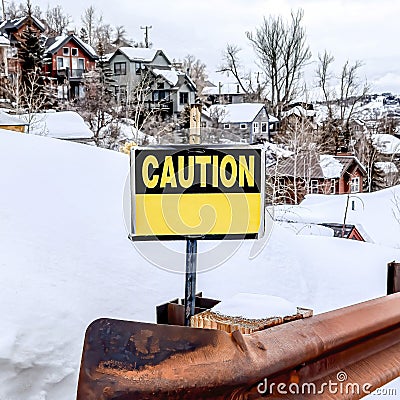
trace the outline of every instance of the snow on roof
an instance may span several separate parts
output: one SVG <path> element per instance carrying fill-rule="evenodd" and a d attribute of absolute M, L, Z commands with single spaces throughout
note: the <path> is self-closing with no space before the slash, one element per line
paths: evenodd
<path fill-rule="evenodd" d="M 0 46 L 9 46 L 10 44 L 10 42 L 4 35 L 0 34 Z"/>
<path fill-rule="evenodd" d="M 82 48 L 93 57 L 96 58 L 97 56 L 96 52 L 93 48 L 93 47 L 88 44 L 84 42 L 77 36 L 73 34 L 70 35 L 62 35 L 55 38 L 55 42 L 51 45 L 48 47 L 47 52 L 51 53 L 52 52 L 58 49 L 63 43 L 68 41 L 70 37 L 70 39 L 75 39 L 75 40 L 81 47 Z"/>
<path fill-rule="evenodd" d="M 327 179 L 338 178 L 340 177 L 343 169 L 343 164 L 338 161 L 334 156 L 330 155 L 320 155 L 320 165 L 322 169 L 324 177 Z"/>
<path fill-rule="evenodd" d="M 118 50 L 125 54 L 131 61 L 140 61 L 149 62 L 153 61 L 156 55 L 159 50 L 155 49 L 144 48 L 126 47 L 120 47 Z"/>
<path fill-rule="evenodd" d="M 181 73 L 174 69 L 173 68 L 169 70 L 165 69 L 159 69 L 153 68 L 152 70 L 156 75 L 160 75 L 166 79 L 171 85 L 172 86 L 176 86 L 178 82 L 178 79 L 179 75 L 183 75 L 183 73 Z"/>
<path fill-rule="evenodd" d="M 205 87 L 202 92 L 203 95 L 220 95 L 218 94 L 225 95 L 245 94 L 244 90 L 243 90 L 239 84 L 230 82 L 231 83 L 221 83 L 217 86 L 213 86 Z"/>
<path fill-rule="evenodd" d="M 279 122 L 279 119 L 276 117 L 270 114 L 269 113 L 268 119 L 269 117 L 269 122 L 272 123 Z"/>
<path fill-rule="evenodd" d="M 63 139 L 89 139 L 93 138 L 93 133 L 86 124 L 83 119 L 78 113 L 71 111 L 62 111 L 64 112 L 41 113 L 36 113 L 30 124 L 29 133 L 37 135 L 43 135 L 54 138 Z M 23 115 L 20 117 L 24 120 L 28 120 L 28 115 Z"/>
<path fill-rule="evenodd" d="M 209 108 L 210 113 L 212 114 L 214 110 L 222 110 L 222 114 L 223 112 L 221 123 L 241 123 L 252 122 L 256 117 L 260 111 L 264 108 L 264 104 L 260 103 L 240 103 L 236 104 L 232 104 L 222 105 L 217 104 L 213 105 Z"/>
<path fill-rule="evenodd" d="M 380 152 L 384 154 L 396 154 L 400 153 L 400 139 L 392 135 L 388 134 L 376 134 L 372 135 L 372 140 L 373 144 L 378 150 Z"/>
<path fill-rule="evenodd" d="M 16 116 L 12 116 L 2 111 L 0 111 L 0 126 L 16 126 L 27 125 L 29 124 L 25 122 Z"/>
<path fill-rule="evenodd" d="M 286 111 L 284 111 L 282 112 L 282 116 L 286 117 L 291 115 L 295 115 L 301 117 L 313 117 L 316 115 L 316 111 L 314 110 L 307 110 L 301 106 L 297 105 L 298 106 L 295 106 Z"/>
<path fill-rule="evenodd" d="M 113 151 L 31 135 L 19 135 L 5 131 L 0 137 L 0 181 L 9 183 L 0 200 L 0 243 L 2 270 L 0 285 L 0 312 L 2 316 L 0 398 L 6 398 L 18 388 L 23 388 L 23 399 L 53 398 L 55 392 L 60 400 L 74 399 L 78 376 L 84 332 L 91 321 L 103 316 L 140 321 L 154 321 L 154 306 L 182 294 L 183 282 L 178 275 L 154 266 L 140 253 L 153 255 L 185 272 L 185 242 L 144 242 L 134 246 L 128 239 L 123 214 L 123 201 L 129 210 L 129 183 L 129 157 Z M 349 219 L 362 221 L 369 232 L 374 228 L 374 235 L 385 242 L 385 246 L 327 237 L 298 236 L 275 224 L 268 242 L 250 240 L 238 243 L 234 250 L 235 241 L 201 241 L 198 263 L 199 271 L 209 262 L 215 266 L 216 258 L 226 260 L 223 265 L 198 274 L 197 283 L 199 290 L 206 288 L 205 296 L 225 301 L 236 294 L 245 292 L 273 296 L 284 296 L 290 303 L 313 309 L 316 314 L 386 294 L 386 263 L 400 257 L 400 251 L 388 245 L 400 245 L 399 227 L 391 212 L 392 189 L 385 192 L 362 196 L 365 206 L 364 211 L 359 201 L 355 211 L 349 209 Z M 325 220 L 333 213 L 342 220 L 347 196 L 324 196 L 294 210 L 300 212 L 309 208 Z M 35 385 L 26 385 L 27 375 L 35 378 Z M 248 257 L 261 247 L 260 254 L 252 260 Z M 134 294 L 137 302 L 126 302 Z"/>

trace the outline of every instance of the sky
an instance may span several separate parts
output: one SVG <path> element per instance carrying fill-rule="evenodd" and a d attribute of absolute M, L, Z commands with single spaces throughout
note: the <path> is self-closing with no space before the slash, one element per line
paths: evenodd
<path fill-rule="evenodd" d="M 253 31 L 262 23 L 264 17 L 280 15 L 286 18 L 290 17 L 290 10 L 304 9 L 304 23 L 307 33 L 307 40 L 312 52 L 311 64 L 307 66 L 306 77 L 310 88 L 315 82 L 315 71 L 318 54 L 326 49 L 335 56 L 334 70 L 338 71 L 347 59 L 351 62 L 360 60 L 365 64 L 360 71 L 360 79 L 368 81 L 372 92 L 390 91 L 400 94 L 400 52 L 397 44 L 398 38 L 397 24 L 400 13 L 400 2 L 396 0 L 382 0 L 378 2 L 369 0 L 204 0 L 195 2 L 184 0 L 147 0 L 143 1 L 121 0 L 99 0 L 95 2 L 76 0 L 61 3 L 51 0 L 32 0 L 33 4 L 45 10 L 49 4 L 53 7 L 60 4 L 66 12 L 72 16 L 75 26 L 79 27 L 82 12 L 92 4 L 103 17 L 104 21 L 114 26 L 123 25 L 131 38 L 137 41 L 143 41 L 143 31 L 140 26 L 151 25 L 150 39 L 154 47 L 163 49 L 170 59 L 181 59 L 191 53 L 207 64 L 209 75 L 215 83 L 222 77 L 215 73 L 221 63 L 223 51 L 227 43 L 237 44 L 242 50 L 240 54 L 243 64 L 247 69 L 257 73 L 262 68 L 254 63 L 255 55 L 244 32 Z M 231 79 L 224 77 L 225 81 Z"/>

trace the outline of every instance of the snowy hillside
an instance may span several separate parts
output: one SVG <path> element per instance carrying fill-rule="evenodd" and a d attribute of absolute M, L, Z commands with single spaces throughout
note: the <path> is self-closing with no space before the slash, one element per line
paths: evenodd
<path fill-rule="evenodd" d="M 44 137 L 0 131 L 0 269 L 0 312 L 2 316 L 2 332 L 0 336 L 0 399 L 15 400 L 72 400 L 75 396 L 83 340 L 86 326 L 99 316 L 145 321 L 155 321 L 155 305 L 184 294 L 184 278 L 182 274 L 168 272 L 151 264 L 142 257 L 127 238 L 123 215 L 124 188 L 128 174 L 129 158 L 124 154 Z M 207 296 L 221 299 L 245 292 L 281 296 L 296 305 L 312 308 L 318 313 L 386 294 L 386 263 L 400 257 L 400 251 L 394 248 L 397 243 L 387 231 L 399 228 L 394 224 L 386 226 L 390 211 L 381 205 L 390 203 L 391 191 L 385 191 L 374 195 L 363 195 L 364 210 L 358 205 L 352 219 L 358 218 L 375 242 L 386 246 L 327 237 L 302 236 L 276 225 L 270 240 L 257 258 L 248 259 L 254 243 L 250 241 L 241 246 L 235 254 L 219 267 L 198 275 L 197 288 Z M 336 209 L 330 202 L 344 200 L 332 196 L 328 202 L 319 197 L 307 199 L 303 208 L 310 207 L 313 218 L 321 218 Z M 210 248 L 220 251 L 221 243 L 199 243 L 199 268 L 204 265 Z M 183 272 L 185 243 L 179 242 L 170 245 L 181 252 L 173 261 Z M 152 253 L 163 254 L 163 244 L 150 243 Z"/>

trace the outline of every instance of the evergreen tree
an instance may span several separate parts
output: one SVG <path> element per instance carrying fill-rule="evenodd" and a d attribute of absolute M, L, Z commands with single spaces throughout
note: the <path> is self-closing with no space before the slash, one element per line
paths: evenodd
<path fill-rule="evenodd" d="M 26 28 L 21 34 L 21 41 L 18 53 L 21 69 L 21 73 L 19 79 L 20 82 L 17 96 L 20 104 L 30 115 L 39 111 L 47 104 L 50 98 L 50 94 L 45 85 L 45 77 L 43 72 L 43 68 L 45 61 L 45 49 L 40 34 L 33 25 L 32 20 L 31 2 L 27 1 L 27 11 L 28 23 Z"/>

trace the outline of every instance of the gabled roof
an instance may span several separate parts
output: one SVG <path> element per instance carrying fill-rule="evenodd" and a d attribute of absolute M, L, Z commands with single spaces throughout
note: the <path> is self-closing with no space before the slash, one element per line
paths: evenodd
<path fill-rule="evenodd" d="M 171 65 L 170 60 L 166 57 L 165 53 L 161 50 L 145 48 L 127 47 L 119 47 L 110 59 L 115 55 L 119 53 L 124 54 L 130 61 L 135 62 L 135 61 L 142 62 L 151 63 L 155 59 L 157 55 L 162 55 L 167 61 Z"/>
<path fill-rule="evenodd" d="M 1 33 L 0 35 L 0 46 L 2 47 L 6 47 L 10 45 L 10 41 L 4 36 Z"/>
<path fill-rule="evenodd" d="M 82 41 L 80 38 L 73 34 L 68 35 L 64 35 L 56 37 L 48 38 L 45 43 L 46 51 L 47 53 L 52 54 L 56 53 L 57 51 L 67 43 L 71 41 L 75 42 L 75 44 L 81 48 L 87 55 L 94 59 L 99 59 L 94 49 L 88 44 Z"/>
<path fill-rule="evenodd" d="M 0 32 L 7 32 L 17 30 L 25 23 L 26 23 L 29 18 L 28 16 L 23 16 L 25 17 L 22 17 L 10 20 L 5 20 L 0 23 Z M 46 28 L 44 24 L 37 18 L 35 16 L 31 16 L 32 21 L 41 32 L 44 32 Z"/>
<path fill-rule="evenodd" d="M 170 84 L 171 88 L 178 89 L 184 84 L 191 86 L 193 91 L 196 91 L 196 86 L 192 80 L 184 72 L 176 70 L 175 68 L 167 69 L 150 68 L 148 69 L 157 77 L 161 77 L 164 79 Z"/>
<path fill-rule="evenodd" d="M 203 91 L 202 92 L 203 95 L 244 95 L 245 93 L 238 83 L 224 83 L 217 86 L 216 85 L 204 87 Z"/>
<path fill-rule="evenodd" d="M 225 105 L 215 104 L 210 107 L 210 114 L 214 109 L 221 110 L 223 114 L 220 122 L 225 123 L 245 123 L 252 122 L 260 112 L 266 106 L 261 103 L 239 103 L 237 104 L 229 104 Z"/>
<path fill-rule="evenodd" d="M 278 160 L 277 167 L 273 166 L 270 172 L 279 176 L 302 177 L 309 179 L 333 179 L 342 177 L 355 162 L 364 174 L 366 173 L 365 169 L 355 156 L 340 156 L 322 155 L 318 157 L 316 154 L 305 153 L 301 153 L 296 156 L 296 160 L 292 157 L 293 156 Z"/>
<path fill-rule="evenodd" d="M 269 170 L 272 175 L 294 177 L 310 179 L 325 179 L 324 173 L 317 157 L 315 154 L 307 153 L 298 154 L 295 159 L 292 157 L 278 159 L 277 166 L 272 166 Z"/>
<path fill-rule="evenodd" d="M 365 176 L 367 172 L 365 168 L 358 159 L 357 157 L 349 155 L 350 156 L 344 155 L 342 156 L 338 155 L 333 157 L 343 165 L 343 169 L 341 173 L 342 177 L 346 171 L 347 172 L 353 163 L 356 163 L 357 165 L 363 173 Z"/>

